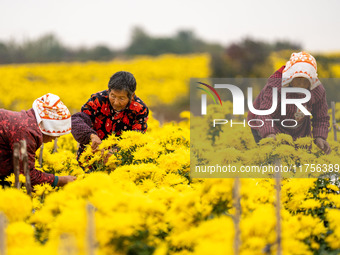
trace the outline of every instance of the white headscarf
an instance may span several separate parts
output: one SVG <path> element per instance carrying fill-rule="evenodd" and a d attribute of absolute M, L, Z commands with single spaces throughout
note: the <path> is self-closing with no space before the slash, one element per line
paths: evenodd
<path fill-rule="evenodd" d="M 51 136 L 60 136 L 71 132 L 71 117 L 70 113 L 68 109 L 62 102 L 58 96 L 50 93 L 42 96 L 37 99 L 33 102 L 33 107 L 37 121 L 39 127 L 43 134 Z"/>
<path fill-rule="evenodd" d="M 315 89 L 318 85 L 322 84 L 321 83 L 317 77 L 317 66 L 315 58 L 311 55 L 303 51 L 301 52 L 292 54 L 290 60 L 287 62 L 282 74 L 282 86 L 288 86 L 293 79 L 297 77 L 302 77 L 307 78 L 310 82 L 311 85 L 310 90 Z"/>

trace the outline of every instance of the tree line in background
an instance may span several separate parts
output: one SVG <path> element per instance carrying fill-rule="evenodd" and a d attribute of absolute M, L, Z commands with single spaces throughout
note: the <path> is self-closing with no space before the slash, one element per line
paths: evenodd
<path fill-rule="evenodd" d="M 31 63 L 89 61 L 109 61 L 118 57 L 126 57 L 138 55 L 150 55 L 155 56 L 166 53 L 180 54 L 201 53 L 205 52 L 211 54 L 212 58 L 212 68 L 214 77 L 234 77 L 237 75 L 245 75 L 255 77 L 261 76 L 260 69 L 255 65 L 265 65 L 267 59 L 271 52 L 285 49 L 298 50 L 302 48 L 300 44 L 284 41 L 280 41 L 273 43 L 268 43 L 247 38 L 238 43 L 233 43 L 225 47 L 220 44 L 214 43 L 208 43 L 198 38 L 192 31 L 186 30 L 178 31 L 173 37 L 153 37 L 146 33 L 142 28 L 137 27 L 133 29 L 130 43 L 125 49 L 119 50 L 115 50 L 103 45 L 99 45 L 89 48 L 82 47 L 74 49 L 66 46 L 53 34 L 47 34 L 35 40 L 28 40 L 20 44 L 13 41 L 5 42 L 0 42 L 0 64 Z"/>
<path fill-rule="evenodd" d="M 155 56 L 166 53 L 180 54 L 201 53 L 209 53 L 212 59 L 211 63 L 212 77 L 266 77 L 273 71 L 273 67 L 268 57 L 273 52 L 285 50 L 295 51 L 299 51 L 303 48 L 299 43 L 295 43 L 287 41 L 278 41 L 270 43 L 249 38 L 245 38 L 241 41 L 232 43 L 226 46 L 216 43 L 209 43 L 199 38 L 191 30 L 184 30 L 178 31 L 173 37 L 157 37 L 151 36 L 139 27 L 133 28 L 130 44 L 124 49 L 118 50 L 112 49 L 105 45 L 99 45 L 89 48 L 82 47 L 76 48 L 72 48 L 65 46 L 54 34 L 47 34 L 35 40 L 28 40 L 22 43 L 17 43 L 13 41 L 5 42 L 0 42 L 0 64 L 31 63 L 89 61 L 108 61 L 118 58 L 127 58 L 139 55 L 148 55 Z M 340 63 L 340 55 L 334 56 L 314 55 L 323 67 L 323 70 L 328 70 L 327 67 L 334 62 Z M 288 61 L 289 55 L 286 56 Z"/>
<path fill-rule="evenodd" d="M 287 41 L 278 41 L 270 43 L 250 38 L 245 38 L 237 42 L 234 42 L 226 46 L 215 43 L 209 43 L 199 38 L 191 30 L 186 30 L 178 31 L 174 36 L 168 37 L 158 37 L 152 36 L 145 32 L 142 28 L 137 27 L 133 29 L 131 39 L 129 44 L 126 48 L 118 50 L 112 49 L 105 45 L 99 45 L 89 48 L 82 47 L 76 48 L 66 47 L 54 34 L 48 34 L 34 40 L 30 40 L 20 43 L 14 41 L 4 42 L 0 42 L 0 64 L 35 63 L 62 62 L 110 61 L 114 59 L 128 59 L 138 55 L 146 55 L 155 56 L 167 53 L 180 54 L 207 53 L 211 55 L 211 77 L 221 78 L 225 77 L 232 78 L 238 77 L 261 78 L 265 78 L 272 74 L 278 65 L 273 63 L 278 61 L 283 64 L 288 60 L 292 52 L 300 51 L 304 48 L 300 44 Z M 340 52 L 335 54 L 313 54 L 317 60 L 319 77 L 325 78 L 336 77 L 340 78 Z M 154 106 L 152 110 L 156 112 L 162 112 L 167 119 L 174 119 L 178 118 L 180 112 L 184 109 L 190 110 L 188 97 L 184 96 L 178 98 L 176 102 L 171 105 L 161 104 Z M 337 83 L 337 79 L 330 79 L 324 85 L 326 89 L 328 104 L 332 101 L 338 101 Z"/>

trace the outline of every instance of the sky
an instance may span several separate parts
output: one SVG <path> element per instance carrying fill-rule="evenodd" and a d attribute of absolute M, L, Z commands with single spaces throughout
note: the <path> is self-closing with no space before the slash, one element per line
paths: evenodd
<path fill-rule="evenodd" d="M 178 30 L 192 30 L 197 37 L 206 41 L 220 43 L 225 46 L 231 43 L 238 42 L 247 37 L 268 42 L 273 42 L 277 40 L 286 40 L 301 44 L 304 50 L 312 52 L 325 52 L 340 51 L 340 37 L 339 33 L 340 17 L 340 0 L 287 0 L 283 1 L 267 0 L 174 0 L 169 1 L 155 0 L 95 0 L 0 0 L 0 41 L 8 41 L 13 40 L 20 43 L 26 40 L 32 40 L 49 33 L 55 34 L 66 46 L 75 47 L 90 47 L 101 43 L 115 49 L 125 48 L 130 42 L 132 29 L 137 26 L 141 27 L 149 34 L 153 36 L 174 36 Z"/>

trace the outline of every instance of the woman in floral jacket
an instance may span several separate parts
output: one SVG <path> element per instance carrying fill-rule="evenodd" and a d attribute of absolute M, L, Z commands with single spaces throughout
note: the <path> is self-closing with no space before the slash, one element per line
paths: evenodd
<path fill-rule="evenodd" d="M 91 98 L 81 107 L 81 112 L 77 113 L 72 116 L 72 133 L 74 137 L 80 145 L 77 155 L 79 157 L 84 150 L 86 144 L 92 141 L 92 149 L 96 150 L 103 139 L 107 138 L 110 134 L 120 135 L 122 131 L 133 130 L 144 132 L 147 130 L 147 123 L 149 111 L 147 107 L 142 100 L 135 95 L 136 85 L 136 81 L 134 77 L 130 72 L 121 71 L 116 73 L 111 77 L 108 85 L 108 89 L 91 95 Z"/>

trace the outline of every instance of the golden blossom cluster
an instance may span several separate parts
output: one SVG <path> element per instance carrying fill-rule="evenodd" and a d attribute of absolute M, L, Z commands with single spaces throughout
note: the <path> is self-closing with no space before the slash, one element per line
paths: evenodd
<path fill-rule="evenodd" d="M 90 171 L 86 168 L 84 172 L 73 160 L 76 144 L 70 135 L 62 137 L 58 142 L 58 151 L 53 153 L 53 143 L 45 144 L 42 170 L 58 174 L 72 174 L 78 176 L 77 180 L 63 188 L 53 189 L 47 184 L 34 186 L 33 201 L 22 191 L 7 189 L 0 191 L 2 210 L 9 219 L 7 227 L 7 246 L 9 254 L 19 254 L 24 251 L 29 252 L 55 254 L 59 251 L 72 251 L 76 254 L 85 254 L 89 248 L 88 236 L 90 232 L 95 244 L 92 248 L 98 254 L 125 254 L 129 253 L 162 254 L 206 254 L 212 250 L 217 254 L 232 254 L 235 231 L 234 219 L 236 211 L 234 206 L 235 200 L 233 196 L 234 179 L 191 179 L 189 173 L 190 159 L 189 118 L 179 123 L 167 123 L 161 127 L 157 121 L 151 121 L 150 130 L 145 134 L 129 131 L 124 133 L 122 139 L 111 136 L 101 144 L 100 150 L 108 151 L 113 146 L 121 147 L 104 163 L 102 151 L 93 154 L 90 149 L 85 152 L 82 160 L 98 167 Z M 335 186 L 329 179 L 300 178 L 281 180 L 281 201 L 282 247 L 284 254 L 312 254 L 322 249 L 329 251 L 338 249 L 339 226 L 337 217 L 340 204 L 338 182 Z M 241 179 L 240 191 L 241 195 L 240 235 L 241 241 L 240 254 L 262 254 L 265 249 L 271 254 L 276 253 L 276 226 L 275 207 L 277 203 L 275 196 L 275 180 L 262 178 Z M 266 150 L 260 147 L 239 143 L 234 145 L 234 161 L 244 159 L 243 155 L 254 154 L 254 158 L 245 159 L 254 161 Z M 287 141 L 288 151 L 272 150 L 260 160 L 265 160 L 279 153 L 282 158 L 289 157 L 295 148 L 288 137 L 279 135 L 276 148 L 280 148 L 283 141 Z M 239 141 L 250 138 L 244 133 L 240 132 L 237 137 Z M 22 236 L 21 245 L 17 246 L 15 236 Z M 302 145 L 309 144 L 309 139 L 294 142 Z M 93 231 L 89 232 L 89 217 L 92 217 Z M 88 214 L 88 205 L 93 206 L 93 214 Z M 334 143 L 332 146 L 334 153 L 340 152 Z M 303 146 L 300 152 L 310 153 Z M 260 146 L 269 146 L 268 142 Z M 13 213 L 20 210 L 20 214 Z M 23 203 L 27 208 L 23 209 Z"/>
<path fill-rule="evenodd" d="M 265 139 L 257 146 L 249 129 L 241 127 L 212 130 L 208 118 L 196 125 L 190 122 L 195 118 L 188 112 L 181 112 L 182 122 L 161 124 L 151 116 L 148 130 L 145 134 L 130 131 L 124 132 L 120 138 L 112 136 L 102 142 L 98 151 L 94 153 L 89 147 L 81 157 L 84 169 L 79 166 L 75 158 L 77 144 L 71 134 L 59 138 L 56 152 L 53 143 L 46 144 L 36 153 L 36 166 L 39 170 L 59 175 L 75 175 L 78 179 L 62 188 L 53 188 L 47 184 L 34 186 L 32 200 L 26 193 L 24 186 L 25 179 L 20 176 L 21 191 L 13 188 L 0 189 L 0 210 L 7 220 L 5 228 L 7 254 L 88 254 L 92 252 L 99 255 L 126 254 L 186 255 L 191 254 L 230 254 L 237 253 L 234 248 L 236 230 L 235 219 L 239 216 L 240 240 L 238 254 L 277 254 L 277 219 L 274 210 L 279 203 L 281 210 L 280 214 L 282 249 L 283 254 L 323 254 L 340 252 L 340 214 L 339 181 L 335 178 L 283 178 L 280 183 L 281 195 L 280 201 L 276 200 L 276 181 L 271 178 L 245 178 L 240 180 L 240 215 L 236 209 L 237 199 L 234 194 L 237 183 L 234 178 L 190 178 L 190 166 L 198 161 L 224 157 L 227 164 L 272 164 L 278 157 L 283 164 L 300 164 L 305 162 L 340 163 L 340 143 L 328 140 L 332 148 L 331 155 L 325 155 L 316 148 L 311 138 L 301 138 L 294 141 L 288 135 L 278 135 L 276 140 Z M 209 70 L 205 56 L 200 55 L 181 59 L 188 64 L 178 64 L 182 57 L 166 56 L 153 59 L 145 58 L 116 63 L 63 64 L 18 66 L 18 80 L 14 79 L 16 68 L 12 66 L 0 68 L 2 73 L 14 72 L 6 78 L 21 88 L 29 87 L 29 82 L 38 84 L 37 90 L 29 90 L 30 95 L 15 95 L 8 86 L 0 86 L 8 94 L 10 100 L 1 103 L 7 106 L 20 107 L 46 90 L 43 84 L 52 84 L 57 93 L 69 91 L 69 95 L 64 93 L 66 104 L 78 109 L 87 97 L 88 91 L 96 91 L 98 84 L 104 84 L 114 69 L 135 69 L 138 74 L 137 79 L 142 81 L 146 98 L 154 92 L 152 84 L 162 81 L 170 85 L 174 93 L 160 93 L 155 100 L 171 102 L 180 88 L 194 72 L 189 73 L 187 67 L 194 65 L 197 73 L 206 76 Z M 190 144 L 190 134 L 193 130 L 201 135 L 202 144 Z M 224 117 L 217 106 L 208 110 L 215 111 L 215 115 Z M 42 152 L 43 157 L 41 166 L 38 158 Z M 14 176 L 5 179 L 13 184 Z M 72 84 L 85 86 L 80 90 Z M 105 161 L 108 152 L 113 154 Z M 232 102 L 224 102 L 230 106 Z M 190 157 L 190 149 L 194 156 Z M 150 68 L 144 68 L 149 63 Z"/>

